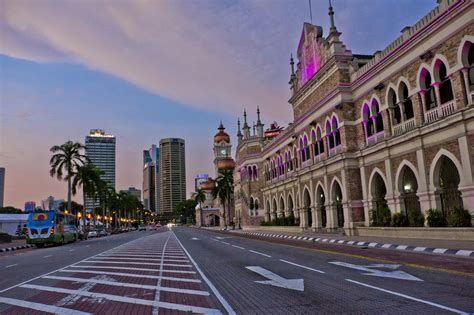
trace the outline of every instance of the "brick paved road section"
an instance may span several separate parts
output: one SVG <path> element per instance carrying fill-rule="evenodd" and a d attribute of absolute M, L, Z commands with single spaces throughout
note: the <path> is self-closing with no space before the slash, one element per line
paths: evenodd
<path fill-rule="evenodd" d="M 152 235 L 143 237 L 74 263 L 70 265 L 25 282 L 3 291 L 0 295 L 0 314 L 180 314 L 197 313 L 212 314 L 233 313 L 226 303 L 208 280 L 203 278 L 198 268 L 182 247 L 173 232 L 164 227 Z"/>
<path fill-rule="evenodd" d="M 238 314 L 328 314 L 340 313 L 373 314 L 427 314 L 470 313 L 474 312 L 474 277 L 435 270 L 390 263 L 373 258 L 366 258 L 314 250 L 309 248 L 300 248 L 258 240 L 239 237 L 231 234 L 224 234 L 206 230 L 177 227 L 174 231 L 179 240 L 188 251 L 202 271 L 222 294 Z M 251 270 L 261 270 L 260 267 L 284 279 L 298 281 L 302 279 L 304 284 L 303 291 L 269 284 L 269 278 Z M 427 259 L 431 255 L 421 255 Z"/>

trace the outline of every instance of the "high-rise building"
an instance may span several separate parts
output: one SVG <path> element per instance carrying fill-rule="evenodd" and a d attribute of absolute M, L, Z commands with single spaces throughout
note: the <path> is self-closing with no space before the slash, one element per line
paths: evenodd
<path fill-rule="evenodd" d="M 53 196 L 50 196 L 46 198 L 47 199 L 41 201 L 41 208 L 44 210 L 48 211 L 52 210 L 57 211 L 63 202 L 65 202 L 65 200 L 64 199 L 60 199 L 56 200 Z"/>
<path fill-rule="evenodd" d="M 162 214 L 171 214 L 177 204 L 185 200 L 186 196 L 186 182 L 185 159 L 185 142 L 183 139 L 175 138 L 160 139 L 160 154 L 159 158 L 160 176 L 160 201 Z"/>
<path fill-rule="evenodd" d="M 4 191 L 5 173 L 5 168 L 1 167 L 0 168 L 0 207 L 3 207 L 4 205 Z"/>
<path fill-rule="evenodd" d="M 105 130 L 97 129 L 91 129 L 89 134 L 85 140 L 85 151 L 92 164 L 101 169 L 104 173 L 101 177 L 101 179 L 108 183 L 111 187 L 115 188 L 116 178 L 116 140 L 115 136 L 106 134 Z M 98 201 L 94 201 L 91 197 L 86 197 L 85 207 L 88 212 L 99 206 Z"/>
<path fill-rule="evenodd" d="M 36 202 L 32 201 L 27 201 L 26 203 L 25 201 L 24 210 L 26 212 L 31 212 L 35 211 L 36 206 Z"/>
<path fill-rule="evenodd" d="M 146 210 L 152 211 L 156 213 L 160 213 L 160 175 L 159 158 L 160 152 L 156 145 L 152 145 L 150 149 L 143 151 L 143 181 L 142 185 L 143 193 L 143 203 Z"/>
<path fill-rule="evenodd" d="M 126 190 L 122 190 L 119 192 L 122 192 L 127 193 L 136 197 L 139 201 L 143 200 L 141 198 L 141 190 L 134 187 L 130 187 Z"/>

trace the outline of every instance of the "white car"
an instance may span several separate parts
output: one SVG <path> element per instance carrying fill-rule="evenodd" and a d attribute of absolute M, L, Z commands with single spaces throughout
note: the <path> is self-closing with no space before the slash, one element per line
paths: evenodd
<path fill-rule="evenodd" d="M 92 229 L 88 232 L 88 237 L 90 238 L 99 236 L 98 235 L 97 230 L 93 229 Z"/>

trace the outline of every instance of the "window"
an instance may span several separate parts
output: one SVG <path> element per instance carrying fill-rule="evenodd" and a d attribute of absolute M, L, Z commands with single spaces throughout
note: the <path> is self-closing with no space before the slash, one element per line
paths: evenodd
<path fill-rule="evenodd" d="M 328 145 L 331 150 L 335 145 L 334 144 L 334 139 L 332 134 L 331 125 L 330 121 L 328 120 L 326 123 L 326 136 L 328 140 Z"/>
<path fill-rule="evenodd" d="M 447 70 L 445 65 L 441 60 L 437 60 L 435 63 L 435 71 L 437 71 L 438 78 L 439 82 L 439 92 L 440 100 L 439 100 L 441 104 L 444 104 L 453 100 L 453 93 L 450 79 L 447 75 Z"/>
<path fill-rule="evenodd" d="M 373 121 L 374 119 L 375 129 L 375 133 L 378 133 L 384 130 L 383 119 L 382 114 L 379 110 L 379 105 L 376 99 L 373 99 L 372 102 L 371 106 Z"/>
<path fill-rule="evenodd" d="M 401 82 L 399 88 L 399 95 L 400 99 L 403 104 L 403 110 L 404 108 L 403 117 L 404 120 L 408 120 L 414 117 L 413 104 L 409 95 L 408 89 L 407 85 L 403 82 Z"/>
<path fill-rule="evenodd" d="M 420 87 L 424 90 L 424 94 L 422 94 L 423 98 L 424 96 L 425 108 L 427 111 L 436 107 L 437 106 L 436 101 L 435 93 L 434 89 L 432 85 L 432 81 L 430 72 L 424 68 L 422 69 L 420 76 Z"/>
<path fill-rule="evenodd" d="M 400 106 L 397 103 L 397 97 L 395 91 L 391 88 L 390 88 L 388 93 L 387 100 L 388 105 L 391 110 L 393 110 L 393 123 L 394 125 L 398 124 L 402 122 L 402 115 Z"/>

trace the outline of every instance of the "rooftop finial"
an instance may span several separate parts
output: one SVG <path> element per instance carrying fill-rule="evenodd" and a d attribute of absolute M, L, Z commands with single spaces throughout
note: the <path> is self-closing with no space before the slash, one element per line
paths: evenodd
<path fill-rule="evenodd" d="M 257 124 L 260 124 L 261 123 L 260 118 L 260 113 L 259 106 L 257 106 Z"/>
<path fill-rule="evenodd" d="M 240 120 L 238 117 L 237 123 L 238 129 L 237 136 L 240 138 L 242 136 L 241 129 Z"/>
<path fill-rule="evenodd" d="M 295 75 L 294 70 L 294 62 L 292 54 L 290 56 L 291 74 L 292 76 Z"/>
<path fill-rule="evenodd" d="M 246 108 L 245 110 L 244 108 L 244 128 L 248 127 L 247 120 Z"/>
<path fill-rule="evenodd" d="M 335 26 L 334 19 L 334 15 L 333 6 L 332 8 L 331 0 L 329 0 L 329 10 L 328 14 L 330 17 L 330 31 L 329 33 L 337 32 L 337 30 Z"/>

